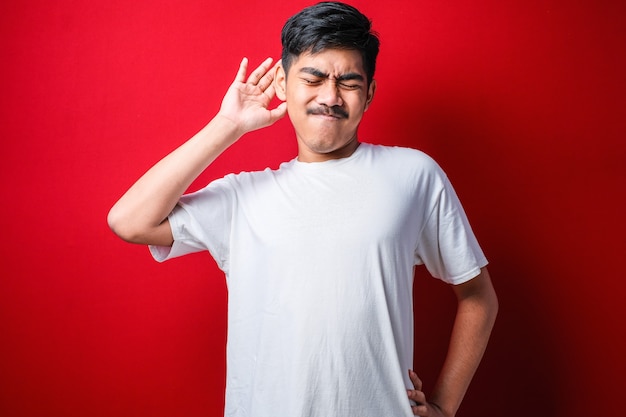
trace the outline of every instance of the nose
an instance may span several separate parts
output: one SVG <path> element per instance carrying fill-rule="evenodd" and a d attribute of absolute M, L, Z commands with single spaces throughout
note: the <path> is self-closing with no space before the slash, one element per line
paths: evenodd
<path fill-rule="evenodd" d="M 317 100 L 318 104 L 323 105 L 330 107 L 343 105 L 343 101 L 341 97 L 340 90 L 337 85 L 333 80 L 328 79 L 320 85 L 317 96 Z"/>

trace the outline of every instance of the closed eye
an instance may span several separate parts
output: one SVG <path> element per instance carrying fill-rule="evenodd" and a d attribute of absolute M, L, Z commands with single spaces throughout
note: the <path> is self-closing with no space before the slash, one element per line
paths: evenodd
<path fill-rule="evenodd" d="M 336 85 L 340 88 L 346 90 L 357 90 L 361 88 L 361 84 L 354 84 L 350 82 L 346 81 L 336 81 Z M 317 86 L 322 84 L 324 82 L 329 80 L 325 79 L 318 79 L 306 78 L 302 77 L 301 80 L 306 85 L 313 86 Z"/>
<path fill-rule="evenodd" d="M 350 90 L 356 90 L 361 88 L 361 85 L 359 84 L 351 84 L 343 82 L 336 83 L 340 88 Z"/>
<path fill-rule="evenodd" d="M 301 78 L 302 81 L 307 85 L 318 85 L 322 83 L 322 80 L 318 79 Z"/>

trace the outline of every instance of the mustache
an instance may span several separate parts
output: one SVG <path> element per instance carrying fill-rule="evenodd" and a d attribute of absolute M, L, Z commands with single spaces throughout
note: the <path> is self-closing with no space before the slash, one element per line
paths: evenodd
<path fill-rule="evenodd" d="M 333 106 L 331 107 L 323 105 L 318 107 L 308 109 L 307 112 L 308 115 L 328 115 L 339 118 L 348 118 L 348 112 L 340 106 Z"/>

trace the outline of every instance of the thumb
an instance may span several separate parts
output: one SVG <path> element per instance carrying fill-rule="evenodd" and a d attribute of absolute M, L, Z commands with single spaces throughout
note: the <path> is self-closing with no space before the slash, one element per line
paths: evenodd
<path fill-rule="evenodd" d="M 284 117 L 287 111 L 287 106 L 286 102 L 282 102 L 275 108 L 271 110 L 270 111 L 270 123 L 273 123 Z"/>

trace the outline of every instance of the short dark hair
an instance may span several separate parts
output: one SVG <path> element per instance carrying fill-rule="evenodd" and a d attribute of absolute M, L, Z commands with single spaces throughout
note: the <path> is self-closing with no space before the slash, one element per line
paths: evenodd
<path fill-rule="evenodd" d="M 371 30 L 371 21 L 354 7 L 340 2 L 322 2 L 304 9 L 287 20 L 282 30 L 281 36 L 282 46 L 282 64 L 286 74 L 294 61 L 303 53 L 317 53 L 327 49 L 339 49 L 356 50 L 361 54 L 368 84 L 373 80 L 380 41 L 376 33 Z"/>

